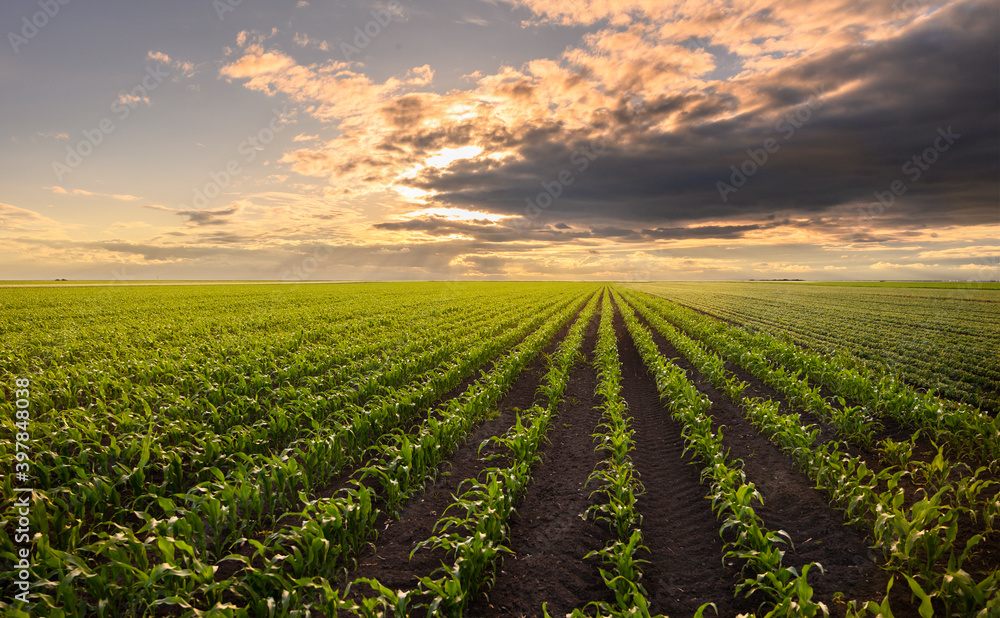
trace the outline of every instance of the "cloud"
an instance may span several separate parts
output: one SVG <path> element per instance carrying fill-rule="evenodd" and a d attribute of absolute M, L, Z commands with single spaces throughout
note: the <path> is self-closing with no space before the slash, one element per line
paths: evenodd
<path fill-rule="evenodd" d="M 38 222 L 51 222 L 51 219 L 30 210 L 3 203 L 0 203 L 0 215 L 6 220 L 14 220 Z"/>
<path fill-rule="evenodd" d="M 134 109 L 140 102 L 146 105 L 150 105 L 150 99 L 146 96 L 140 96 L 122 92 L 116 100 L 116 105 L 127 105 Z"/>
<path fill-rule="evenodd" d="M 519 216 L 565 173 L 571 177 L 542 216 L 547 221 L 594 227 L 633 227 L 663 241 L 691 237 L 739 238 L 768 228 L 694 229 L 709 221 L 760 219 L 778 212 L 799 213 L 817 223 L 816 235 L 884 239 L 889 230 L 978 225 L 995 220 L 999 95 L 991 86 L 1000 67 L 993 51 L 1000 43 L 997 13 L 986 2 L 955 2 L 918 21 L 860 3 L 830 2 L 816 6 L 817 16 L 803 17 L 773 4 L 750 13 L 747 25 L 728 15 L 720 7 L 667 11 L 674 4 L 653 1 L 625 3 L 620 11 L 605 3 L 523 3 L 541 14 L 588 24 L 609 18 L 610 24 L 586 35 L 557 59 L 541 59 L 475 76 L 472 88 L 444 93 L 406 91 L 428 81 L 417 76 L 378 84 L 342 65 L 285 66 L 261 80 L 246 82 L 249 88 L 284 93 L 310 105 L 314 117 L 336 124 L 340 134 L 326 143 L 288 152 L 280 160 L 298 173 L 325 179 L 353 195 L 382 194 L 395 187 L 416 201 Z M 735 51 L 757 63 L 725 81 L 704 78 L 721 60 L 713 45 L 736 49 L 735 37 L 723 46 L 715 35 L 699 49 L 683 46 L 693 34 L 665 16 L 679 14 L 707 27 L 721 20 L 772 38 Z M 909 181 L 901 166 L 935 142 L 938 129 L 950 126 L 963 137 L 917 181 Z M 858 207 L 867 208 L 894 180 L 907 180 L 909 192 L 878 218 L 858 218 Z M 439 151 L 475 146 L 483 153 L 436 168 L 426 161 Z M 797 35 L 801 19 L 837 30 L 813 46 Z M 748 161 L 753 171 L 725 201 L 717 187 Z M 869 41 L 867 21 L 895 24 L 892 35 Z M 761 165 L 753 161 L 770 138 L 780 147 Z"/>
<path fill-rule="evenodd" d="M 308 35 L 301 33 L 296 33 L 293 38 L 293 42 L 300 47 L 312 47 L 324 51 L 329 51 L 329 43 L 325 40 L 317 40 L 311 39 Z"/>
<path fill-rule="evenodd" d="M 147 55 L 148 59 L 167 65 L 171 68 L 172 72 L 176 73 L 175 81 L 181 78 L 187 78 L 191 77 L 197 73 L 198 66 L 191 62 L 173 59 L 164 52 L 150 50 Z"/>
<path fill-rule="evenodd" d="M 113 230 L 124 229 L 150 228 L 154 226 L 150 223 L 145 221 L 131 221 L 129 222 L 116 222 L 112 224 L 111 229 Z"/>
<path fill-rule="evenodd" d="M 783 224 L 779 223 L 770 223 L 768 224 L 728 225 L 729 226 L 710 225 L 691 227 L 683 227 L 648 229 L 643 230 L 643 234 L 651 238 L 670 240 L 698 238 L 705 239 L 719 239 L 742 238 L 749 232 L 770 229 Z"/>
<path fill-rule="evenodd" d="M 95 192 L 79 189 L 69 190 L 57 185 L 58 186 L 45 187 L 54 193 L 62 195 L 73 195 L 91 197 L 97 197 L 106 198 L 124 201 L 136 201 L 143 198 L 128 194 L 112 194 Z"/>
<path fill-rule="evenodd" d="M 970 271 L 968 262 L 996 256 L 1000 95 L 995 88 L 1000 25 L 994 5 L 977 0 L 929 1 L 917 12 L 856 0 L 818 0 L 807 7 L 772 0 L 696 3 L 673 0 L 580 0 L 510 0 L 531 28 L 554 26 L 524 34 L 544 41 L 490 61 L 436 81 L 434 54 L 424 66 L 409 66 L 406 54 L 365 55 L 365 63 L 315 59 L 326 42 L 294 30 L 241 31 L 217 68 L 217 77 L 297 108 L 306 127 L 258 178 L 258 193 L 213 211 L 149 206 L 181 217 L 146 242 L 48 246 L 60 255 L 117 253 L 133 259 L 198 260 L 194 247 L 206 248 L 203 259 L 260 262 L 266 256 L 288 265 L 319 249 L 346 272 L 395 276 L 572 277 L 756 276 L 759 272 L 872 277 L 872 269 L 929 276 Z M 941 130 L 950 128 L 960 137 L 914 180 L 904 165 L 933 145 Z M 486 34 L 454 22 L 483 26 L 484 18 L 459 14 L 438 24 L 464 34 Z M 57 194 L 131 201 L 136 197 L 51 187 Z M 887 206 L 872 206 L 898 180 L 907 189 Z M 198 70 L 159 51 L 149 52 L 150 61 Z M 532 57 L 532 49 L 557 49 L 546 57 Z M 737 189 L 723 197 L 720 181 Z M 448 209 L 473 216 L 447 216 Z"/>
<path fill-rule="evenodd" d="M 900 263 L 878 262 L 871 265 L 870 268 L 874 270 L 899 269 L 924 269 L 938 266 L 937 264 L 931 265 L 920 263 L 908 263 L 904 264 Z"/>
<path fill-rule="evenodd" d="M 253 52 L 245 55 L 238 60 L 223 67 L 220 72 L 223 76 L 233 79 L 255 78 L 277 73 L 295 64 L 293 59 L 279 52 Z"/>
<path fill-rule="evenodd" d="M 995 258 L 1000 257 L 1000 246 L 996 245 L 991 246 L 977 245 L 972 246 L 956 247 L 947 249 L 924 251 L 920 252 L 916 257 L 924 259 L 957 258 L 963 259 L 966 258 L 989 257 Z"/>
<path fill-rule="evenodd" d="M 472 16 L 467 16 L 456 20 L 456 23 L 461 24 L 468 24 L 475 25 L 483 27 L 488 27 L 492 24 L 490 21 L 480 17 Z"/>
<path fill-rule="evenodd" d="M 50 235 L 61 231 L 65 226 L 61 223 L 49 217 L 40 214 L 34 211 L 3 203 L 0 203 L 0 234 L 10 232 L 40 232 Z M 4 236 L 5 242 L 10 241 L 10 236 Z"/>
<path fill-rule="evenodd" d="M 757 263 L 753 265 L 753 270 L 757 272 L 778 273 L 805 273 L 812 272 L 817 269 L 809 265 L 789 263 L 784 262 L 778 263 Z"/>
<path fill-rule="evenodd" d="M 352 69 L 352 63 L 331 61 L 324 64 L 300 65 L 291 57 L 279 51 L 265 51 L 260 43 L 252 43 L 245 48 L 243 56 L 220 69 L 220 75 L 231 80 L 246 80 L 245 87 L 270 94 L 282 93 L 294 101 L 309 105 L 310 114 L 321 120 L 340 121 L 356 116 L 362 116 L 385 100 L 404 91 L 428 85 L 433 78 L 433 70 L 426 65 L 413 68 L 400 78 L 392 77 L 381 83 L 374 82 L 367 76 Z"/>
<path fill-rule="evenodd" d="M 247 204 L 241 201 L 232 202 L 227 208 L 212 210 L 175 209 L 159 205 L 148 205 L 145 207 L 149 208 L 173 213 L 186 218 L 185 224 L 189 226 L 199 227 L 228 225 L 234 223 L 234 216 L 244 210 Z"/>

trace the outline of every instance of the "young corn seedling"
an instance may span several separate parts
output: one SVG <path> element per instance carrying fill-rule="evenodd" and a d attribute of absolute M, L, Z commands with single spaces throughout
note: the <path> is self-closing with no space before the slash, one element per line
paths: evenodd
<path fill-rule="evenodd" d="M 919 434 L 919 430 L 913 434 L 909 440 L 903 441 L 897 441 L 887 438 L 879 443 L 879 447 L 880 457 L 886 465 L 894 466 L 905 470 L 911 459 L 915 442 Z"/>
<path fill-rule="evenodd" d="M 747 484 L 742 469 L 728 466 L 719 436 L 712 435 L 711 423 L 704 411 L 709 407 L 676 365 L 666 363 L 647 329 L 639 324 L 630 306 L 621 302 L 622 313 L 629 331 L 647 366 L 657 379 L 662 398 L 670 402 L 669 406 L 677 419 L 685 426 L 682 432 L 687 443 L 684 451 L 694 450 L 706 465 L 702 473 L 703 480 L 711 480 L 713 509 L 724 520 L 719 534 L 728 538 L 726 558 L 736 557 L 744 561 L 744 581 L 738 586 L 737 594 L 742 591 L 748 596 L 758 591 L 768 596 L 777 610 L 796 608 L 806 611 L 825 611 L 825 607 L 811 602 L 812 591 L 804 579 L 809 569 L 805 569 L 800 583 L 796 571 L 781 565 L 783 553 L 778 546 L 792 543 L 785 532 L 767 530 L 751 505 L 762 500 L 752 484 Z M 772 414 L 774 410 L 762 405 L 762 414 Z M 813 435 L 808 438 L 809 443 L 815 439 Z M 803 442 L 793 441 L 796 446 Z"/>

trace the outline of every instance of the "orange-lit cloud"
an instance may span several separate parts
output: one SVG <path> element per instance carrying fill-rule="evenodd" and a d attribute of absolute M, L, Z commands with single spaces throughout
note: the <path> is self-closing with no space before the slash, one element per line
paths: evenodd
<path fill-rule="evenodd" d="M 894 6 L 857 0 L 694 2 L 683 0 L 498 0 L 489 20 L 469 13 L 448 21 L 467 28 L 500 23 L 504 10 L 530 34 L 561 41 L 544 52 L 461 71 L 430 53 L 407 65 L 405 55 L 382 56 L 393 33 L 350 62 L 338 58 L 334 36 L 297 23 L 263 32 L 243 31 L 227 42 L 221 63 L 179 61 L 175 52 L 149 51 L 148 58 L 189 77 L 205 66 L 218 67 L 210 77 L 239 85 L 253 97 L 297 111 L 297 132 L 275 141 L 261 167 L 226 187 L 225 196 L 201 209 L 152 205 L 143 212 L 158 223 L 147 230 L 134 216 L 94 225 L 104 233 L 148 234 L 147 240 L 45 238 L 36 212 L 9 209 L 8 241 L 50 259 L 123 260 L 192 265 L 201 260 L 291 263 L 322 249 L 326 267 L 313 273 L 429 277 L 618 278 L 804 276 L 872 276 L 872 270 L 924 276 L 979 275 L 972 262 L 997 258 L 996 166 L 998 141 L 995 53 L 1000 25 L 994 5 L 978 0 L 927 1 Z M 123 209 L 146 193 L 130 186 L 116 194 L 52 186 L 42 192 L 57 205 L 114 200 Z M 904 165 L 922 155 L 945 127 L 962 136 L 914 178 Z M 79 141 L 79 134 L 39 127 L 32 134 Z M 393 29 L 401 47 L 416 11 Z"/>

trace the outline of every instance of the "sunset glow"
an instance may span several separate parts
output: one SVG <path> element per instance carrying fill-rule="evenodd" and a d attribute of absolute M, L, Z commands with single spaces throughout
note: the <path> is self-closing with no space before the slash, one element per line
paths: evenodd
<path fill-rule="evenodd" d="M 448 167 L 452 162 L 460 160 L 474 157 L 484 150 L 478 146 L 465 146 L 458 148 L 447 148 L 443 149 L 433 156 L 426 159 L 426 164 L 432 167 L 441 168 Z"/>
<path fill-rule="evenodd" d="M 0 279 L 115 278 L 282 279 L 322 246 L 324 258 L 309 274 L 310 279 L 628 279 L 808 278 L 813 279 L 999 279 L 1000 248 L 1000 7 L 984 0 L 936 0 L 892 4 L 841 0 L 690 3 L 683 0 L 579 1 L 519 0 L 461 3 L 330 3 L 246 1 L 222 11 L 195 1 L 127 10 L 120 3 L 66 5 L 29 39 L 16 32 L 0 61 L 5 134 L 0 151 Z M 35 5 L 14 2 L 0 8 L 5 23 L 16 30 Z"/>

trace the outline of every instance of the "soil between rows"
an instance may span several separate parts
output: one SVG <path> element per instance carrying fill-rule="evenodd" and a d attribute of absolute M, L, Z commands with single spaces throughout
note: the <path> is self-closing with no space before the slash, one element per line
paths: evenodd
<path fill-rule="evenodd" d="M 745 599 L 734 597 L 734 588 L 738 580 L 737 568 L 723 563 L 723 545 L 717 520 L 706 497 L 709 489 L 700 481 L 700 468 L 683 451 L 685 443 L 680 426 L 672 417 L 661 400 L 653 378 L 648 372 L 619 312 L 616 310 L 614 322 L 622 368 L 622 393 L 628 405 L 636 447 L 631 457 L 645 490 L 636 503 L 643 518 L 641 526 L 644 542 L 649 549 L 642 582 L 649 596 L 652 612 L 676 616 L 691 616 L 704 603 L 715 602 L 719 616 L 732 616 L 753 610 L 754 606 Z"/>
<path fill-rule="evenodd" d="M 481 378 L 482 373 L 489 374 L 494 368 L 498 360 L 515 348 L 535 332 L 531 331 L 494 356 L 475 368 L 456 386 L 438 398 L 430 405 L 425 413 L 417 416 L 404 429 L 404 433 L 413 433 L 430 418 L 439 418 L 442 404 L 459 397 L 474 383 Z M 368 454 L 358 463 L 350 467 L 333 480 L 324 488 L 316 492 L 317 498 L 329 498 L 348 485 L 351 479 L 356 477 L 357 471 L 371 464 L 376 455 Z M 579 310 L 569 322 L 560 329 L 554 338 L 554 342 L 559 342 L 573 322 L 579 315 Z M 556 343 L 552 343 L 542 354 L 543 357 L 555 348 Z M 291 519 L 293 525 L 300 522 Z M 529 364 L 526 371 L 534 365 Z"/>
<path fill-rule="evenodd" d="M 553 353 L 579 315 L 579 311 L 556 334 L 546 348 L 533 359 L 517 378 L 498 406 L 498 416 L 485 422 L 472 431 L 469 437 L 441 467 L 439 476 L 423 490 L 405 503 L 395 519 L 383 512 L 375 524 L 380 533 L 374 546 L 360 556 L 358 568 L 344 579 L 345 583 L 362 578 L 374 578 L 390 588 L 398 590 L 416 589 L 420 577 L 430 575 L 445 559 L 443 552 L 422 550 L 409 557 L 416 544 L 432 535 L 434 526 L 460 489 L 459 485 L 467 479 L 476 478 L 487 467 L 502 465 L 502 461 L 484 461 L 482 457 L 495 451 L 488 445 L 479 453 L 480 445 L 491 437 L 501 435 L 514 423 L 518 412 L 530 408 L 536 400 L 536 390 L 547 369 L 546 357 Z M 369 592 L 365 584 L 351 589 L 351 595 L 364 595 Z"/>
<path fill-rule="evenodd" d="M 491 358 L 475 369 L 456 386 L 436 400 L 424 414 L 419 415 L 405 428 L 408 433 L 417 429 L 431 415 L 435 415 L 440 405 L 459 396 L 480 377 L 482 371 L 489 373 L 494 367 L 498 359 L 524 341 L 531 333 L 515 342 L 498 356 Z M 376 455 L 372 452 L 365 455 L 361 461 L 349 467 L 324 487 L 314 491 L 317 498 L 330 498 L 349 485 L 352 479 L 356 478 L 358 471 L 371 463 Z M 221 560 L 217 566 L 215 577 L 216 582 L 234 577 L 244 569 L 243 563 L 236 560 Z M 534 370 L 545 354 L 551 353 L 579 314 L 579 310 L 576 315 L 558 331 L 550 345 L 528 366 L 519 378 Z M 234 548 L 232 553 L 242 555 L 251 559 L 254 567 L 259 569 L 263 564 L 262 557 L 255 555 L 255 548 L 250 543 L 244 543 L 239 547 Z M 278 525 L 283 528 L 301 526 L 304 520 L 294 509 L 290 509 L 279 518 Z M 389 526 L 391 517 L 383 511 L 379 515 L 375 526 L 375 530 L 381 530 Z M 266 533 L 257 534 L 257 540 L 262 540 Z M 380 500 L 377 503 L 380 509 L 384 506 Z M 507 426 L 513 423 L 512 417 Z M 514 388 L 519 384 L 516 380 Z"/>
<path fill-rule="evenodd" d="M 984 535 L 984 540 L 978 544 L 962 567 L 977 580 L 987 576 L 1000 561 L 1000 531 L 984 531 L 982 523 L 974 520 L 966 513 L 959 516 L 959 531 L 954 545 L 959 548 L 965 547 L 967 541 L 976 534 Z M 812 413 L 792 406 L 785 397 L 732 361 L 727 361 L 724 367 L 749 384 L 746 392 L 750 395 L 778 401 L 784 411 L 791 410 L 800 415 L 803 422 L 821 427 L 820 443 L 837 439 L 835 427 L 822 421 Z M 884 415 L 879 418 L 884 427 L 876 433 L 873 445 L 886 438 L 904 441 L 911 437 L 915 430 L 903 426 L 890 417 Z M 887 467 L 875 446 L 870 450 L 855 447 L 844 443 L 842 447 L 848 455 L 858 457 L 873 471 L 880 471 Z M 910 462 L 930 463 L 938 451 L 926 433 L 922 433 L 915 441 L 915 445 Z M 905 494 L 904 506 L 909 506 L 926 495 L 927 487 L 919 484 L 909 476 L 904 476 L 900 481 L 899 489 Z M 726 395 L 718 390 L 685 359 L 681 358 L 677 362 L 696 378 L 699 388 L 714 401 L 720 398 L 726 400 Z M 890 599 L 894 608 L 898 606 L 907 607 L 908 615 L 916 615 L 916 611 L 905 587 L 898 591 L 899 577 Z M 680 356 L 680 352 L 675 349 L 651 327 L 662 351 L 669 347 L 674 355 Z M 987 471 L 979 477 L 984 480 L 997 483 L 997 475 Z M 835 397 L 826 386 L 821 386 L 821 394 L 828 400 Z M 954 483 L 962 467 L 958 466 L 950 481 Z M 986 494 L 996 496 L 998 489 L 987 489 Z M 878 559 L 877 552 L 869 551 L 869 556 Z M 725 320 L 700 311 L 709 318 Z M 845 405 L 856 406 L 856 402 L 847 400 Z M 833 406 L 840 407 L 839 401 L 834 401 Z M 883 579 L 888 580 L 889 575 L 885 574 Z M 649 326 L 640 316 L 642 323 Z M 974 464 L 969 470 L 975 469 Z"/>
<path fill-rule="evenodd" d="M 689 378 L 714 403 L 709 411 L 715 431 L 723 427 L 723 443 L 730 453 L 730 461 L 742 459 L 748 482 L 753 482 L 763 498 L 763 505 L 755 510 L 770 531 L 785 530 L 795 546 L 786 550 L 784 564 L 798 568 L 810 562 L 819 562 L 826 571 L 810 570 L 809 581 L 814 590 L 814 598 L 827 604 L 832 616 L 844 615 L 844 606 L 834 601 L 833 594 L 841 591 L 847 599 L 882 601 L 890 575 L 876 565 L 881 556 L 872 550 L 864 534 L 845 524 L 842 514 L 830 505 L 825 494 L 797 469 L 795 463 L 755 429 L 737 405 L 724 393 L 716 388 L 667 340 L 654 329 L 649 328 L 661 353 L 686 371 Z M 889 600 L 898 618 L 919 617 L 910 601 L 908 591 L 897 580 Z M 751 384 L 748 392 L 780 401 L 786 413 L 790 408 L 786 400 L 753 375 L 738 368 L 739 378 Z M 803 410 L 792 410 L 804 415 Z"/>
<path fill-rule="evenodd" d="M 776 399 L 786 404 L 784 397 L 732 361 L 726 361 L 725 368 L 750 384 L 749 391 L 753 395 Z M 914 432 L 913 428 L 904 426 L 887 415 L 880 415 L 878 419 L 882 425 L 881 429 L 875 432 L 872 444 L 877 444 L 886 438 L 898 441 L 908 440 Z M 836 430 L 833 426 L 820 420 L 808 411 L 798 410 L 805 420 L 821 428 L 822 433 L 819 439 L 821 443 L 835 438 Z M 932 460 L 936 452 L 926 435 L 922 435 L 917 439 L 913 457 L 923 462 Z M 875 450 L 864 450 L 849 446 L 849 454 L 861 457 L 870 469 L 881 470 L 884 466 Z M 746 326 L 703 310 L 670 299 L 669 301 L 709 318 L 720 321 L 732 327 L 747 329 Z M 813 380 L 810 385 L 818 388 L 822 397 L 833 401 L 832 405 L 838 409 L 842 407 L 833 391 L 827 386 Z M 862 404 L 849 398 L 844 398 L 846 406 L 857 407 Z M 794 342 L 796 346 L 804 350 L 817 351 L 802 343 Z M 750 328 L 767 333 L 767 329 Z"/>
<path fill-rule="evenodd" d="M 613 538 L 606 527 L 585 518 L 586 509 L 598 500 L 589 496 L 594 488 L 585 486 L 588 477 L 601 460 L 593 435 L 601 418 L 594 393 L 597 383 L 596 372 L 591 364 L 597 337 L 598 312 L 588 326 L 582 346 L 587 364 L 578 363 L 571 372 L 562 403 L 550 429 L 549 442 L 540 449 L 543 462 L 534 469 L 531 484 L 511 524 L 511 533 L 507 545 L 514 553 L 505 557 L 493 589 L 470 605 L 468 615 L 480 618 L 541 616 L 543 602 L 552 616 L 562 616 L 592 601 L 613 601 L 613 595 L 601 580 L 596 559 L 582 560 L 586 554 L 607 544 Z"/>
<path fill-rule="evenodd" d="M 440 405 L 458 397 L 480 377 L 480 371 L 491 372 L 499 357 L 494 357 L 475 369 L 456 386 L 433 402 L 425 412 L 416 416 L 405 428 L 406 433 L 412 433 L 431 416 L 435 415 Z M 329 499 L 348 486 L 357 476 L 358 471 L 371 464 L 377 456 L 373 450 L 363 456 L 361 460 L 350 466 L 321 488 L 314 490 L 314 496 L 318 499 Z M 231 578 L 244 569 L 243 563 L 236 560 L 223 560 L 218 563 L 214 579 L 216 583 Z M 287 509 L 278 519 L 276 528 L 292 528 L 301 526 L 305 520 L 294 507 Z M 264 562 L 250 543 L 244 543 L 231 552 L 252 559 L 254 567 L 260 568 Z M 377 529 L 385 525 L 389 518 L 383 513 L 377 524 Z M 512 344 L 503 354 L 519 345 L 530 334 Z M 268 534 L 263 532 L 256 535 L 256 540 L 262 541 Z"/>

